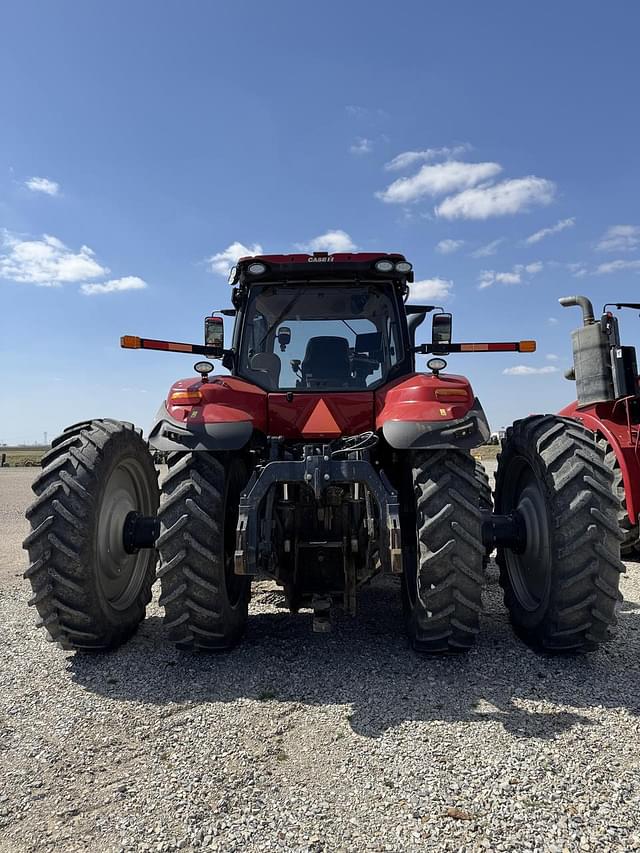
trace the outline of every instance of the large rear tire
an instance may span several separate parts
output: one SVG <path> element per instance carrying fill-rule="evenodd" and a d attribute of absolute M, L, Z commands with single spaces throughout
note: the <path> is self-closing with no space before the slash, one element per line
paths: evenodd
<path fill-rule="evenodd" d="M 481 483 L 476 474 L 476 463 L 468 453 L 451 450 L 415 452 L 410 456 L 412 495 L 403 495 L 405 507 L 403 514 L 403 604 L 407 630 L 414 650 L 425 653 L 465 652 L 472 646 L 479 631 L 484 552 L 481 530 Z"/>
<path fill-rule="evenodd" d="M 612 473 L 613 479 L 613 489 L 620 502 L 620 506 L 617 514 L 618 520 L 623 536 L 621 544 L 621 555 L 631 557 L 640 550 L 640 532 L 638 524 L 633 524 L 629 518 L 626 501 L 626 496 L 622 472 L 619 462 L 613 449 L 606 439 L 602 438 L 597 442 L 604 454 L 605 463 Z"/>
<path fill-rule="evenodd" d="M 588 652 L 607 639 L 610 626 L 615 625 L 620 573 L 625 570 L 619 558 L 621 536 L 617 520 L 618 501 L 612 487 L 612 475 L 592 433 L 573 420 L 551 415 L 539 415 L 517 421 L 507 432 L 499 459 L 496 481 L 496 512 L 500 514 L 518 513 L 526 531 L 526 546 L 521 552 L 499 547 L 497 558 L 507 608 L 517 634 L 533 648 L 550 652 Z"/>
<path fill-rule="evenodd" d="M 161 583 L 160 605 L 165 609 L 165 626 L 169 628 L 170 637 L 180 649 L 217 651 L 230 649 L 241 639 L 246 627 L 250 589 L 249 580 L 234 574 L 234 556 L 239 497 L 249 475 L 242 459 L 231 456 L 218 458 L 205 452 L 171 454 L 168 459 L 169 471 L 162 484 L 160 513 L 161 531 L 157 544 L 161 562 L 158 573 Z"/>
<path fill-rule="evenodd" d="M 42 471 L 33 484 L 36 499 L 26 511 L 32 530 L 23 543 L 29 554 L 30 565 L 24 574 L 30 581 L 34 594 L 29 603 L 35 606 L 50 638 L 66 649 L 103 650 L 116 648 L 131 636 L 144 616 L 154 578 L 156 554 L 153 548 L 129 554 L 124 547 L 124 521 L 131 511 L 146 516 L 156 516 L 159 498 L 156 472 L 147 444 L 132 424 L 107 419 L 88 421 L 71 426 L 52 442 L 52 448 L 42 459 Z"/>

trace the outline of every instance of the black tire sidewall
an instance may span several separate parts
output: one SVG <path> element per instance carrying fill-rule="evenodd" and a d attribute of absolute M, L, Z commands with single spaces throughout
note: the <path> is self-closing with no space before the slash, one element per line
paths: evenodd
<path fill-rule="evenodd" d="M 87 520 L 87 528 L 81 551 L 82 562 L 88 569 L 87 580 L 90 585 L 92 599 L 96 606 L 95 619 L 101 614 L 104 631 L 136 626 L 144 615 L 144 610 L 151 597 L 151 588 L 155 579 L 155 568 L 157 556 L 154 548 L 139 553 L 146 564 L 135 598 L 126 609 L 115 609 L 106 598 L 98 576 L 100 572 L 100 562 L 96 549 L 97 533 L 106 485 L 110 476 L 122 462 L 133 455 L 148 478 L 147 486 L 152 497 L 148 512 L 142 507 L 137 508 L 141 513 L 156 516 L 159 500 L 156 471 L 145 442 L 132 430 L 123 430 L 110 437 L 99 454 L 93 472 L 96 486 L 93 508 Z"/>
<path fill-rule="evenodd" d="M 554 566 L 555 539 L 554 534 L 554 512 L 557 508 L 554 490 L 547 482 L 547 472 L 538 454 L 530 452 L 532 448 L 515 443 L 503 452 L 501 463 L 503 470 L 522 459 L 533 472 L 546 498 L 546 521 L 550 539 L 550 545 L 546 567 L 546 580 L 545 593 L 536 609 L 529 609 L 523 606 L 515 589 L 511 573 L 508 568 L 509 554 L 503 550 L 505 568 L 501 572 L 501 581 L 505 596 L 505 603 L 513 618 L 514 623 L 528 629 L 533 629 L 544 622 L 552 604 L 555 577 Z M 500 493 L 500 499 L 496 498 L 496 514 L 512 511 L 512 506 L 507 511 L 502 502 L 504 494 L 501 482 L 496 488 L 496 495 Z"/>

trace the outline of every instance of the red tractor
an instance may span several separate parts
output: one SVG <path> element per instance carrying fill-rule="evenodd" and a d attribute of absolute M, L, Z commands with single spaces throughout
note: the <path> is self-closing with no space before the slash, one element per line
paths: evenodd
<path fill-rule="evenodd" d="M 334 603 L 354 614 L 358 589 L 380 571 L 400 576 L 406 628 L 414 649 L 429 653 L 466 651 L 478 635 L 485 561 L 496 546 L 507 603 L 516 629 L 531 646 L 556 651 L 593 649 L 606 638 L 618 601 L 619 537 L 611 474 L 592 432 L 572 420 L 553 415 L 535 416 L 516 422 L 505 441 L 498 471 L 495 514 L 486 475 L 469 452 L 490 437 L 485 414 L 466 377 L 445 372 L 447 353 L 535 350 L 535 342 L 452 343 L 450 313 L 434 313 L 431 343 L 415 344 L 416 330 L 434 306 L 408 304 L 413 268 L 401 254 L 307 254 L 241 258 L 231 277 L 233 307 L 205 319 L 205 346 L 123 337 L 123 347 L 167 350 L 219 358 L 229 374 L 213 376 L 210 361 L 195 363 L 196 376 L 175 382 L 161 406 L 146 443 L 132 424 L 96 419 L 71 426 L 53 443 L 34 486 L 37 498 L 27 512 L 33 530 L 26 539 L 34 604 L 51 639 L 70 649 L 96 650 L 116 647 L 132 634 L 143 617 L 157 571 L 168 634 L 180 649 L 223 650 L 234 646 L 245 632 L 252 578 L 271 578 L 281 586 L 291 611 L 312 608 L 315 629 L 326 630 Z M 159 491 L 150 449 L 167 455 L 168 471 Z M 225 349 L 222 315 L 236 317 L 231 346 Z M 416 355 L 431 354 L 426 373 L 416 371 Z"/>
<path fill-rule="evenodd" d="M 614 476 L 614 488 L 620 500 L 619 521 L 624 537 L 621 547 L 622 555 L 629 556 L 640 552 L 640 391 L 636 351 L 634 347 L 621 345 L 618 320 L 609 308 L 640 310 L 640 303 L 610 303 L 605 305 L 600 320 L 596 320 L 591 302 L 585 295 L 560 298 L 560 302 L 564 307 L 579 306 L 583 314 L 583 325 L 572 333 L 574 367 L 565 374 L 577 384 L 577 400 L 562 410 L 561 414 L 576 419 L 595 434 L 605 454 L 605 459 Z"/>

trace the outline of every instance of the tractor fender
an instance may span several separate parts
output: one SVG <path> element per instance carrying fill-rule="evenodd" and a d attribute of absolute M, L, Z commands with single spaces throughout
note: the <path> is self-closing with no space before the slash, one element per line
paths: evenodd
<path fill-rule="evenodd" d="M 227 451 L 240 449 L 247 445 L 255 430 L 266 432 L 267 414 L 267 393 L 245 381 L 226 376 L 204 383 L 198 380 L 180 380 L 173 385 L 166 400 L 159 408 L 149 434 L 149 445 L 157 451 Z M 194 396 L 185 398 L 185 394 Z"/>
<path fill-rule="evenodd" d="M 612 418 L 613 403 L 598 404 L 585 408 L 580 407 L 574 402 L 564 408 L 559 414 L 579 421 L 588 429 L 606 440 L 612 449 L 618 461 L 623 481 L 628 514 L 634 523 L 640 519 L 640 449 L 637 442 L 637 426 L 633 424 L 631 435 L 624 414 L 624 408 L 620 405 L 615 411 L 617 419 Z"/>
<path fill-rule="evenodd" d="M 381 432 L 389 445 L 396 449 L 456 449 L 467 450 L 485 443 L 490 438 L 490 428 L 480 402 L 474 395 L 469 382 L 465 377 L 453 375 L 413 374 L 381 390 L 376 396 L 376 429 Z"/>

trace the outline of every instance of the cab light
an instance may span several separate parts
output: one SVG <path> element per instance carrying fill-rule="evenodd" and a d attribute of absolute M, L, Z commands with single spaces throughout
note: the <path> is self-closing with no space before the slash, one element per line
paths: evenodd
<path fill-rule="evenodd" d="M 175 391 L 170 394 L 170 403 L 174 405 L 199 405 L 202 401 L 202 393 L 198 390 L 185 390 L 181 391 Z"/>
<path fill-rule="evenodd" d="M 437 400 L 456 399 L 468 399 L 468 392 L 463 388 L 439 388 L 435 390 L 435 396 Z"/>
<path fill-rule="evenodd" d="M 384 259 L 376 261 L 375 266 L 376 271 L 385 273 L 393 271 L 394 265 L 392 261 Z"/>
<path fill-rule="evenodd" d="M 265 273 L 267 268 L 265 264 L 258 262 L 253 262 L 248 267 L 248 272 L 252 275 L 261 275 Z"/>

